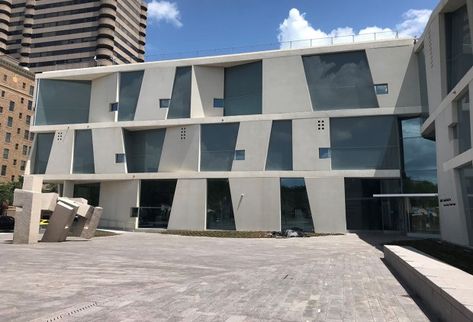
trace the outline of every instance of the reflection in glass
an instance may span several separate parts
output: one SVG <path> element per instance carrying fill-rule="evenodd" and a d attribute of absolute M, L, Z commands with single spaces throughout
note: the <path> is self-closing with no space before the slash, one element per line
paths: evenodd
<path fill-rule="evenodd" d="M 421 130 L 422 122 L 421 118 L 401 119 L 403 155 L 403 193 L 437 193 L 436 150 L 435 142 L 421 137 Z"/>
<path fill-rule="evenodd" d="M 169 109 L 167 117 L 169 119 L 186 118 L 190 118 L 191 91 L 191 87 L 192 67 L 177 67 L 176 69 L 174 82 L 173 86 L 172 95 L 169 105 Z"/>
<path fill-rule="evenodd" d="M 78 123 L 88 123 L 89 119 L 89 112 L 91 92 L 91 81 L 65 80 L 41 79 L 39 83 L 38 101 L 36 111 L 35 125 L 69 124 Z"/>
<path fill-rule="evenodd" d="M 457 117 L 458 121 L 457 126 L 458 148 L 459 154 L 465 152 L 471 148 L 471 135 L 470 112 L 470 107 L 469 92 L 467 92 L 456 102 L 457 106 Z"/>
<path fill-rule="evenodd" d="M 34 164 L 32 174 L 45 174 L 47 166 L 54 137 L 55 133 L 37 133 L 36 138 Z"/>
<path fill-rule="evenodd" d="M 92 137 L 92 130 L 75 130 L 74 147 L 73 173 L 95 173 L 94 160 L 93 146 Z"/>
<path fill-rule="evenodd" d="M 203 124 L 201 127 L 201 171 L 231 171 L 233 161 L 235 153 L 235 148 L 239 127 L 239 123 L 227 123 L 223 124 Z"/>
<path fill-rule="evenodd" d="M 125 130 L 123 131 L 125 144 L 126 160 L 128 173 L 151 172 L 156 172 L 158 171 L 165 134 L 165 129 L 153 129 L 155 130 L 137 131 L 129 131 Z"/>
<path fill-rule="evenodd" d="M 140 205 L 138 217 L 138 228 L 167 228 L 171 211 L 177 180 L 173 179 L 171 180 L 141 180 L 140 199 Z"/>
<path fill-rule="evenodd" d="M 473 54 L 470 33 L 471 35 L 467 7 L 465 4 L 464 6 L 450 13 L 445 13 L 446 39 L 447 61 L 447 78 L 448 92 L 450 92 L 453 88 L 467 72 L 473 64 Z"/>
<path fill-rule="evenodd" d="M 374 108 L 378 107 L 378 102 L 375 93 L 374 85 L 365 51 L 355 51 L 307 56 L 303 56 L 303 61 L 305 73 L 314 110 L 356 109 L 357 108 Z"/>
<path fill-rule="evenodd" d="M 334 118 L 330 120 L 331 146 L 331 151 L 332 169 L 399 169 L 399 138 L 398 133 L 397 118 L 392 116 L 378 116 L 374 117 L 364 117 Z"/>
<path fill-rule="evenodd" d="M 131 72 L 121 72 L 120 75 L 119 104 L 118 117 L 118 121 L 132 121 L 134 118 L 141 87 L 144 71 L 135 71 Z"/>
<path fill-rule="evenodd" d="M 410 197 L 406 199 L 407 203 L 409 226 L 409 231 L 413 233 L 425 233 L 436 234 L 440 233 L 439 213 L 438 198 L 436 197 L 427 197 L 420 198 Z"/>
<path fill-rule="evenodd" d="M 228 179 L 207 179 L 207 229 L 220 230 L 236 230 L 229 183 Z"/>
<path fill-rule="evenodd" d="M 100 194 L 100 183 L 87 183 L 85 184 L 74 184 L 74 188 L 73 195 L 74 198 L 83 198 L 87 200 L 88 200 L 88 204 L 94 206 L 99 206 Z"/>
<path fill-rule="evenodd" d="M 313 232 L 314 230 L 314 226 L 309 203 L 305 182 L 303 178 L 280 178 L 281 192 L 281 230 L 291 229 L 296 228 L 304 230 L 302 231 Z"/>
<path fill-rule="evenodd" d="M 293 166 L 292 145 L 292 120 L 285 120 L 283 121 L 273 121 L 272 124 L 271 132 L 268 150 L 266 164 L 266 170 L 292 170 Z"/>
<path fill-rule="evenodd" d="M 262 61 L 251 63 L 225 68 L 224 91 L 224 116 L 240 115 L 261 114 L 262 112 Z"/>
<path fill-rule="evenodd" d="M 460 179 L 462 188 L 462 193 L 466 223 L 467 230 L 469 241 L 470 246 L 473 246 L 473 167 L 470 165 L 459 170 Z"/>

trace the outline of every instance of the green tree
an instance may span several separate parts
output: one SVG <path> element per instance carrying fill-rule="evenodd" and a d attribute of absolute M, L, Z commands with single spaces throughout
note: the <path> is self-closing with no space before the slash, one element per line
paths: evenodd
<path fill-rule="evenodd" d="M 1 204 L 5 201 L 7 201 L 11 205 L 13 201 L 14 190 L 16 189 L 20 189 L 22 187 L 23 183 L 23 178 L 21 177 L 19 181 L 14 182 L 10 182 L 0 183 L 0 204 Z"/>

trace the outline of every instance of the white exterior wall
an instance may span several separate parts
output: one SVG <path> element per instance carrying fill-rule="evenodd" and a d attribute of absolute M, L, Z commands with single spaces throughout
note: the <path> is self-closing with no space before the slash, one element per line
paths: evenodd
<path fill-rule="evenodd" d="M 139 206 L 139 196 L 140 180 L 129 180 L 127 181 L 107 181 L 101 182 L 100 193 L 100 199 L 99 204 L 103 209 L 103 213 L 98 226 L 125 230 L 132 230 L 136 228 L 136 218 L 131 218 L 131 208 Z"/>
<path fill-rule="evenodd" d="M 179 179 L 177 183 L 168 225 L 168 229 L 185 230 L 204 230 L 206 227 L 206 211 L 207 185 L 205 179 Z"/>
<path fill-rule="evenodd" d="M 97 79 L 92 80 L 91 95 L 89 118 L 89 123 L 102 122 L 113 122 L 115 119 L 116 112 L 110 112 L 110 104 L 118 101 L 118 80 L 118 73 L 105 76 L 101 77 Z"/>
<path fill-rule="evenodd" d="M 293 170 L 331 170 L 331 159 L 319 159 L 319 148 L 330 148 L 330 122 L 328 118 L 318 118 L 316 119 L 311 119 L 293 120 L 292 124 L 293 134 Z"/>
<path fill-rule="evenodd" d="M 232 166 L 232 171 L 261 171 L 265 169 L 266 161 L 266 156 L 268 148 L 272 123 L 271 121 L 251 121 L 240 123 L 235 150 L 245 150 L 245 160 L 234 160 Z"/>
<path fill-rule="evenodd" d="M 125 153 L 124 142 L 121 128 L 96 128 L 92 130 L 93 149 L 95 164 L 95 173 L 99 174 L 114 173 L 126 173 L 126 163 L 115 163 L 116 153 Z"/>
<path fill-rule="evenodd" d="M 57 131 L 55 134 L 50 154 L 50 156 L 57 156 L 61 155 L 62 157 L 50 158 L 46 170 L 46 174 L 64 174 L 71 173 L 73 157 L 74 134 L 74 130 L 67 130 L 63 131 Z"/>
<path fill-rule="evenodd" d="M 213 101 L 215 98 L 220 99 L 224 99 L 224 68 L 218 67 L 197 66 L 193 66 L 192 83 L 191 108 L 191 117 L 196 118 L 220 116 L 223 116 L 224 108 L 213 108 Z"/>

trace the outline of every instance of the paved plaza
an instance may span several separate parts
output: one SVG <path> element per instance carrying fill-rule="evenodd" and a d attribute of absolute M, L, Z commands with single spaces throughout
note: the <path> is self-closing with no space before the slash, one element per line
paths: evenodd
<path fill-rule="evenodd" d="M 12 234 L 0 234 L 0 321 L 249 321 L 429 321 L 425 314 L 383 263 L 381 251 L 354 234 L 311 238 L 287 239 L 230 239 L 174 236 L 149 233 L 125 233 L 117 236 L 96 238 L 90 241 L 74 240 L 62 243 L 40 243 L 36 245 L 10 245 Z"/>

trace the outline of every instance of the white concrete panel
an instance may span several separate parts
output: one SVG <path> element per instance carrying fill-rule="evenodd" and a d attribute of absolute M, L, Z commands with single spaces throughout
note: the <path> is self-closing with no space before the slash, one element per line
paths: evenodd
<path fill-rule="evenodd" d="M 224 68 L 203 66 L 193 66 L 192 83 L 191 108 L 191 117 L 196 118 L 218 116 L 223 116 L 224 112 L 224 108 L 213 108 L 213 102 L 214 98 L 224 99 Z"/>
<path fill-rule="evenodd" d="M 184 125 L 179 127 L 173 127 L 167 128 L 165 137 L 158 171 L 163 172 L 169 172 L 198 171 L 199 167 L 200 145 L 200 125 L 192 125 L 188 126 Z"/>
<path fill-rule="evenodd" d="M 294 56 L 280 57 L 277 58 L 263 59 L 263 97 L 262 101 L 263 107 L 263 114 L 285 113 L 292 112 L 309 112 L 313 111 L 301 56 L 295 54 Z"/>
<path fill-rule="evenodd" d="M 118 73 L 115 73 L 96 79 L 92 81 L 91 95 L 89 117 L 89 123 L 100 122 L 113 122 L 115 119 L 115 112 L 110 112 L 110 104 L 118 101 Z"/>
<path fill-rule="evenodd" d="M 92 130 L 93 147 L 95 166 L 95 173 L 99 174 L 114 173 L 126 173 L 126 163 L 115 163 L 115 155 L 118 153 L 125 153 L 123 137 L 121 128 L 97 128 Z"/>
<path fill-rule="evenodd" d="M 45 174 L 67 174 L 71 173 L 72 162 L 73 154 L 74 134 L 74 130 L 64 130 L 60 131 L 56 131 L 54 137 L 50 154 Z"/>
<path fill-rule="evenodd" d="M 305 178 L 305 182 L 314 225 L 315 232 L 324 233 L 346 233 L 346 217 L 344 185 L 344 177 L 331 177 L 329 178 Z"/>
<path fill-rule="evenodd" d="M 131 218 L 131 208 L 139 206 L 139 196 L 140 180 L 128 180 L 126 181 L 109 181 L 101 182 L 100 191 L 100 197 L 99 206 L 103 208 L 103 213 L 99 225 L 100 227 L 127 230 L 132 230 L 136 228 L 136 224 L 137 218 Z"/>
<path fill-rule="evenodd" d="M 293 170 L 330 170 L 331 166 L 331 162 L 330 159 L 319 159 L 319 148 L 330 148 L 330 123 L 329 118 L 315 118 L 313 119 L 300 119 L 292 121 L 293 137 L 292 136 L 293 146 Z"/>
<path fill-rule="evenodd" d="M 232 166 L 232 171 L 261 171 L 265 169 L 266 159 L 266 155 L 268 150 L 272 121 L 249 121 L 240 123 L 236 145 L 236 150 L 245 150 L 245 160 L 234 160 Z"/>
<path fill-rule="evenodd" d="M 206 201 L 207 191 L 206 179 L 179 179 L 177 183 L 172 206 L 168 225 L 168 229 L 199 230 L 205 230 L 206 226 Z"/>
<path fill-rule="evenodd" d="M 413 46 L 402 46 L 400 47 L 367 49 L 366 53 L 374 84 L 388 84 L 388 94 L 377 95 L 378 102 L 380 107 L 411 106 L 420 106 L 420 95 L 417 64 L 413 56 Z"/>
<path fill-rule="evenodd" d="M 279 231 L 281 228 L 280 203 L 280 182 L 279 178 L 230 178 L 229 181 L 236 227 L 237 230 L 248 231 Z"/>
<path fill-rule="evenodd" d="M 141 88 L 134 119 L 135 121 L 146 120 L 162 120 L 166 119 L 168 108 L 159 108 L 159 99 L 171 99 L 176 67 L 164 67 L 162 68 L 149 68 L 145 69 Z"/>

